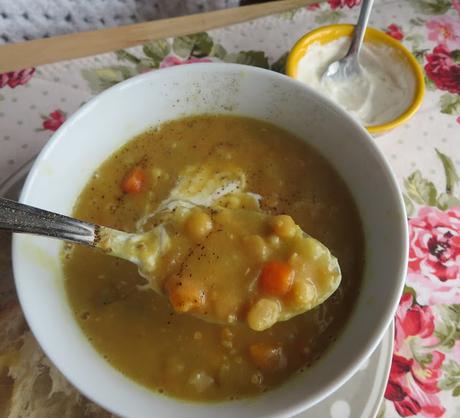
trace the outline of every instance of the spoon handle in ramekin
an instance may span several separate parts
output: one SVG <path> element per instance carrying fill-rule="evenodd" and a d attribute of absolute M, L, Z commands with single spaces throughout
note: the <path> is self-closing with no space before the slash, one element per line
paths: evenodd
<path fill-rule="evenodd" d="M 357 56 L 361 47 L 369 19 L 374 1 L 375 0 L 363 0 L 361 6 L 359 17 L 353 33 L 351 43 L 347 56 L 353 55 Z"/>
<path fill-rule="evenodd" d="M 62 215 L 26 205 L 4 198 L 0 198 L 0 230 L 8 230 L 14 232 L 28 233 L 61 239 L 67 241 L 90 245 L 94 245 L 94 241 L 96 236 L 96 226 L 92 224 Z"/>

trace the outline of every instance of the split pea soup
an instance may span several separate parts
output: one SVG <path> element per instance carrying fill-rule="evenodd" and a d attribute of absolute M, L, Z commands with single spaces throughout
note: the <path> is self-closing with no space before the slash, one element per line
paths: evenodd
<path fill-rule="evenodd" d="M 183 230 L 168 231 L 167 240 L 171 248 L 155 265 L 154 277 L 140 274 L 136 265 L 83 246 L 66 245 L 62 256 L 68 297 L 78 323 L 96 349 L 116 368 L 127 376 L 153 390 L 183 399 L 198 401 L 220 401 L 254 396 L 280 385 L 295 373 L 304 372 L 332 345 L 346 323 L 359 292 L 364 261 L 364 239 L 359 214 L 349 191 L 332 166 L 304 141 L 269 123 L 238 116 L 202 115 L 171 121 L 134 138 L 108 158 L 94 173 L 75 204 L 73 216 L 91 222 L 130 232 L 143 232 L 159 227 L 168 213 L 184 213 Z M 317 271 L 304 263 L 299 267 L 303 250 L 294 246 L 288 251 L 279 251 L 279 241 L 296 224 L 330 253 L 340 266 L 341 280 L 334 292 L 316 307 L 306 312 L 267 323 L 265 319 L 276 306 L 280 313 L 290 312 L 307 298 L 313 298 L 318 288 L 313 276 Z M 267 227 L 251 228 L 250 216 L 226 230 L 219 226 L 219 217 L 230 210 L 271 215 Z M 189 315 L 188 310 L 215 309 L 226 321 L 214 323 Z M 229 299 L 247 296 L 238 312 L 228 311 Z M 191 285 L 192 272 L 201 284 L 211 283 L 203 294 Z M 254 264 L 244 270 L 237 268 L 242 257 L 254 259 Z M 255 321 L 251 309 L 260 305 L 267 309 Z M 153 290 L 152 281 L 164 287 L 165 298 Z M 225 292 L 220 291 L 216 283 L 226 283 Z M 198 262 L 200 269 L 189 269 Z M 186 246 L 182 235 L 189 237 Z M 248 317 L 248 324 L 239 320 Z"/>

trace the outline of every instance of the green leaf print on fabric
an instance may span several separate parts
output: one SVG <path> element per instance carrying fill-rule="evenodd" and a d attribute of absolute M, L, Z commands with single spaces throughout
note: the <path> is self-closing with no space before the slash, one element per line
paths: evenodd
<path fill-rule="evenodd" d="M 443 14 L 448 11 L 451 6 L 451 0 L 409 0 L 416 10 L 424 14 L 434 15 Z"/>
<path fill-rule="evenodd" d="M 417 296 L 415 289 L 406 285 L 405 284 L 403 294 L 409 293 L 410 294 L 413 296 L 413 300 L 415 301 Z"/>
<path fill-rule="evenodd" d="M 453 360 L 448 360 L 442 367 L 444 372 L 443 379 L 439 383 L 439 387 L 444 390 L 448 390 L 457 389 L 460 385 L 460 364 Z M 454 395 L 457 396 L 459 395 Z"/>
<path fill-rule="evenodd" d="M 424 74 L 425 85 L 427 90 L 431 91 L 435 91 L 436 89 L 435 83 L 429 78 L 425 75 Z"/>
<path fill-rule="evenodd" d="M 143 52 L 146 57 L 150 58 L 153 62 L 155 68 L 158 68 L 161 62 L 169 53 L 171 48 L 167 40 L 156 40 L 158 41 L 153 41 L 143 45 Z"/>
<path fill-rule="evenodd" d="M 227 54 L 227 52 L 226 50 L 222 45 L 218 43 L 214 43 L 210 53 L 209 56 L 211 56 L 217 58 L 221 60 L 225 60 L 224 59 Z"/>
<path fill-rule="evenodd" d="M 433 360 L 433 355 L 430 353 L 423 352 L 423 353 L 418 352 L 414 347 L 413 349 L 413 355 L 415 359 L 420 366 L 425 369 Z M 411 345 L 410 342 L 409 345 Z"/>
<path fill-rule="evenodd" d="M 198 62 L 206 62 L 221 61 L 255 66 L 280 72 L 284 72 L 285 61 L 288 54 L 282 56 L 270 67 L 269 61 L 264 51 L 239 51 L 229 54 L 221 44 L 215 42 L 206 32 L 202 32 L 169 40 L 158 40 L 146 43 L 137 54 L 126 50 L 120 50 L 115 53 L 118 60 L 126 64 L 93 69 L 86 69 L 82 71 L 83 78 L 87 81 L 90 88 L 93 93 L 101 92 L 119 82 L 141 73 L 155 69 L 185 64 L 190 64 Z"/>
<path fill-rule="evenodd" d="M 405 40 L 412 43 L 413 50 L 414 49 L 421 51 L 421 56 L 423 62 L 423 58 L 424 52 L 428 51 L 426 50 L 419 50 L 420 46 L 424 40 L 424 38 L 422 35 L 418 34 L 413 34 L 405 37 Z M 420 52 L 419 55 L 420 57 Z"/>
<path fill-rule="evenodd" d="M 404 193 L 403 196 L 404 202 L 406 209 L 407 214 L 409 217 L 413 215 L 415 211 L 414 205 L 413 204 L 409 197 Z"/>
<path fill-rule="evenodd" d="M 456 304 L 451 305 L 440 305 L 437 307 L 439 320 L 435 330 L 435 334 L 439 341 L 436 345 L 438 347 L 444 347 L 449 349 L 453 348 L 457 340 L 460 340 L 460 305 Z"/>
<path fill-rule="evenodd" d="M 451 57 L 455 64 L 460 62 L 460 50 L 456 49 L 458 50 L 455 50 L 451 51 Z"/>
<path fill-rule="evenodd" d="M 281 56 L 271 65 L 270 69 L 276 72 L 278 72 L 284 74 L 285 72 L 285 70 L 287 58 L 289 54 L 287 51 L 286 53 Z"/>
<path fill-rule="evenodd" d="M 175 54 L 182 58 L 188 58 L 192 56 L 199 58 L 209 55 L 212 49 L 213 45 L 213 41 L 211 37 L 205 32 L 204 32 L 194 34 L 175 38 L 173 42 L 173 50 Z"/>
<path fill-rule="evenodd" d="M 442 153 L 436 148 L 436 152 L 442 163 L 444 168 L 446 180 L 446 193 L 450 194 L 454 192 L 454 189 L 460 180 L 460 178 L 457 173 L 454 165 L 452 161 L 449 157 Z"/>
<path fill-rule="evenodd" d="M 252 50 L 248 51 L 241 51 L 237 53 L 233 53 L 229 54 L 225 57 L 225 61 L 231 63 L 235 63 L 249 65 L 263 68 L 268 69 L 269 65 L 268 59 L 263 51 L 255 51 Z"/>
<path fill-rule="evenodd" d="M 319 24 L 333 23 L 337 23 L 344 15 L 341 11 L 337 10 L 327 10 L 319 12 L 315 18 L 315 22 Z"/>
<path fill-rule="evenodd" d="M 423 64 L 425 55 L 428 50 L 429 49 L 419 49 L 413 45 L 412 53 L 420 64 Z M 405 39 L 410 40 L 409 36 Z"/>
<path fill-rule="evenodd" d="M 450 157 L 435 149 L 437 155 L 441 162 L 444 169 L 445 177 L 445 191 L 438 194 L 436 188 L 432 182 L 424 178 L 419 170 L 414 172 L 404 180 L 404 184 L 406 191 L 403 195 L 404 201 L 408 215 L 411 216 L 415 211 L 415 207 L 414 203 L 420 205 L 434 206 L 442 210 L 446 210 L 455 207 L 460 206 L 460 196 L 456 196 L 456 187 L 460 181 L 460 178 L 456 171 L 455 166 Z"/>
<path fill-rule="evenodd" d="M 278 16 L 279 18 L 283 20 L 287 20 L 292 21 L 297 14 L 297 13 L 301 11 L 301 8 L 298 8 L 294 9 L 279 13 Z"/>
<path fill-rule="evenodd" d="M 127 61 L 135 64 L 139 64 L 141 61 L 139 58 L 132 54 L 127 51 L 123 50 L 118 50 L 120 51 L 116 51 L 115 53 L 119 61 Z"/>
<path fill-rule="evenodd" d="M 82 75 L 84 79 L 88 82 L 90 88 L 93 93 L 97 93 L 106 89 L 139 73 L 135 68 L 123 66 L 115 66 L 113 67 L 109 67 L 97 69 L 89 70 L 88 69 L 82 70 Z"/>
<path fill-rule="evenodd" d="M 440 98 L 440 102 L 441 112 L 447 114 L 451 114 L 449 115 L 460 113 L 460 95 L 457 95 L 449 93 L 444 93 Z"/>
<path fill-rule="evenodd" d="M 409 20 L 409 23 L 413 25 L 414 26 L 423 26 L 425 24 L 425 20 L 419 17 L 417 17 Z"/>
<path fill-rule="evenodd" d="M 430 181 L 422 177 L 421 173 L 418 169 L 406 179 L 404 183 L 409 197 L 416 203 L 431 206 L 435 206 L 436 204 L 437 191 L 433 183 Z"/>
<path fill-rule="evenodd" d="M 446 210 L 449 208 L 460 206 L 460 199 L 450 194 L 446 193 L 441 193 L 438 198 L 437 205 L 438 208 L 442 210 Z"/>

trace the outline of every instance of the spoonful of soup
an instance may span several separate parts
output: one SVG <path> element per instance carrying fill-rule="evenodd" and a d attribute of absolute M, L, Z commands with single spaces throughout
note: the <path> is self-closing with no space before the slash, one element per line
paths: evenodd
<path fill-rule="evenodd" d="M 244 179 L 236 172 L 217 173 L 204 168 L 190 168 L 181 177 L 169 196 L 156 210 L 139 220 L 137 232 L 129 233 L 89 223 L 4 199 L 0 199 L 0 229 L 44 235 L 98 248 L 109 255 L 125 259 L 136 264 L 140 273 L 146 280 L 145 289 L 151 289 L 167 297 L 176 311 L 197 316 L 207 321 L 221 323 L 245 322 L 253 330 L 264 330 L 279 322 L 312 309 L 326 300 L 340 286 L 341 274 L 337 260 L 324 245 L 304 232 L 289 215 L 269 215 L 259 210 L 257 196 L 244 191 Z"/>

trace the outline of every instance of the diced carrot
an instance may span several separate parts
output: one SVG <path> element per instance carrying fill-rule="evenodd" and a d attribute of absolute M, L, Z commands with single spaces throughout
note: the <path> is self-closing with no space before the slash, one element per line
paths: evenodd
<path fill-rule="evenodd" d="M 278 343 L 270 343 L 263 342 L 259 343 L 255 343 L 249 346 L 249 352 L 251 359 L 257 368 L 261 369 L 271 371 L 282 369 L 286 366 L 286 358 L 283 351 L 282 345 Z"/>
<path fill-rule="evenodd" d="M 188 279 L 184 279 L 177 277 L 172 277 L 166 281 L 165 289 L 173 309 L 178 312 L 187 312 L 192 310 L 196 312 L 202 312 L 205 304 L 206 298 L 204 290 L 196 283 Z"/>
<path fill-rule="evenodd" d="M 265 263 L 260 274 L 258 281 L 260 289 L 266 293 L 275 296 L 283 296 L 288 293 L 292 286 L 295 273 L 292 267 L 287 263 L 275 261 L 270 261 Z"/>
<path fill-rule="evenodd" d="M 135 167 L 129 172 L 123 180 L 121 186 L 122 190 L 126 193 L 131 194 L 137 193 L 141 191 L 145 181 L 145 174 L 143 170 L 139 167 Z"/>

